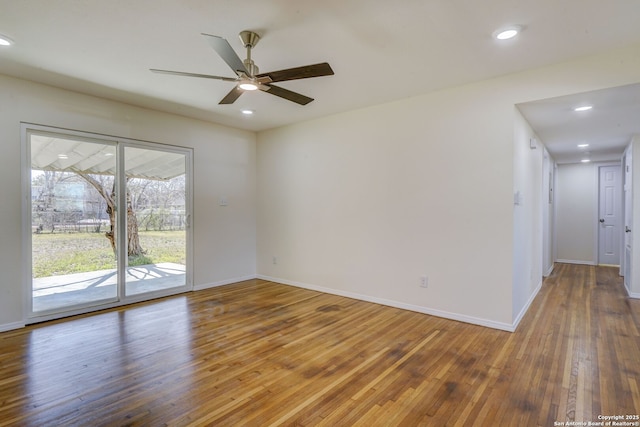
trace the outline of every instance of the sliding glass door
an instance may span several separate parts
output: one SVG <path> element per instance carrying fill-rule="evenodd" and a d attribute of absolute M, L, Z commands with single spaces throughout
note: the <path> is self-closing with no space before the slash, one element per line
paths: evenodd
<path fill-rule="evenodd" d="M 96 140 L 43 133 L 31 133 L 29 138 L 31 157 L 31 177 L 30 182 L 31 196 L 32 312 L 56 312 L 71 306 L 84 306 L 117 301 L 116 251 L 109 237 L 117 233 L 116 222 L 109 220 L 108 212 L 115 198 L 116 144 Z"/>
<path fill-rule="evenodd" d="M 186 226 L 187 222 L 186 165 L 185 153 L 161 151 L 155 149 L 126 146 L 124 150 L 124 165 L 126 180 L 126 196 L 127 214 L 126 219 L 127 249 L 127 267 L 125 279 L 125 295 L 135 295 L 181 287 L 186 285 Z"/>
<path fill-rule="evenodd" d="M 29 161 L 29 208 L 32 217 L 28 228 L 31 257 L 31 277 L 28 295 L 31 317 L 54 317 L 58 314 L 71 314 L 190 290 L 189 252 L 190 184 L 191 151 L 186 149 L 142 142 L 89 136 L 76 132 L 63 132 L 35 126 L 24 128 Z"/>

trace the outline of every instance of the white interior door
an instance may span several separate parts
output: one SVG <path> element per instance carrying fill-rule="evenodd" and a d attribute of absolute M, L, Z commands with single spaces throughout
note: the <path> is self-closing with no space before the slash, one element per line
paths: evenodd
<path fill-rule="evenodd" d="M 632 154 L 630 148 L 626 153 L 624 159 L 624 232 L 624 244 L 622 245 L 624 255 L 622 273 L 624 277 L 624 283 L 628 290 L 630 289 L 631 279 L 631 266 L 632 254 L 631 235 L 632 213 Z"/>
<path fill-rule="evenodd" d="M 598 263 L 608 265 L 620 265 L 621 208 L 621 198 L 622 194 L 621 185 L 621 177 L 620 166 L 601 166 L 599 169 L 599 228 Z"/>

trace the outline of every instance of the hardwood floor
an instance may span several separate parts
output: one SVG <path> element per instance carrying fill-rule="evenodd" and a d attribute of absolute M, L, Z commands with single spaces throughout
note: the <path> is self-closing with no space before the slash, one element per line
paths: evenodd
<path fill-rule="evenodd" d="M 245 426 L 294 425 L 303 426 L 553 426 L 555 422 L 598 421 L 598 415 L 636 415 L 640 414 L 640 301 L 627 298 L 615 268 L 558 264 L 514 334 L 335 296 L 257 280 L 33 326 L 0 334 L 0 426 L 99 426 L 104 425 L 175 426 L 192 425 Z"/>

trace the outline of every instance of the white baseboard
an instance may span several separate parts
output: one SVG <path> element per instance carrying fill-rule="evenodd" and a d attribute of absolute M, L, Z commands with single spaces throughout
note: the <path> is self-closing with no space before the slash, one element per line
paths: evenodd
<path fill-rule="evenodd" d="M 520 322 L 529 309 L 535 298 L 538 294 L 542 287 L 543 281 L 540 281 L 536 288 L 532 293 L 522 309 L 518 315 L 515 319 L 513 323 L 513 327 L 514 331 L 518 326 Z"/>
<path fill-rule="evenodd" d="M 640 293 L 637 293 L 631 292 L 629 288 L 625 285 L 624 287 L 627 293 L 630 298 L 639 299 L 640 299 Z"/>
<path fill-rule="evenodd" d="M 552 273 L 554 269 L 555 265 L 555 263 L 552 263 L 552 264 L 546 273 L 543 274 L 543 277 L 549 277 Z"/>
<path fill-rule="evenodd" d="M 259 276 L 253 275 L 247 275 L 249 276 L 244 276 L 236 278 L 227 279 L 211 283 L 205 284 L 194 285 L 193 290 L 195 291 L 207 289 L 222 286 L 257 278 Z"/>
<path fill-rule="evenodd" d="M 586 265 L 596 265 L 596 263 L 592 261 L 576 260 L 557 259 L 556 262 L 559 263 L 575 264 Z"/>
<path fill-rule="evenodd" d="M 360 294 L 314 285 L 283 279 L 262 275 L 257 275 L 257 278 L 269 281 L 316 291 L 329 294 L 341 296 L 354 299 L 407 310 L 434 316 L 490 328 L 511 332 L 515 332 L 515 326 L 511 324 L 489 320 L 481 318 L 443 311 L 387 299 Z"/>
<path fill-rule="evenodd" d="M 0 324 L 0 332 L 4 332 L 17 329 L 23 328 L 26 326 L 24 322 L 11 322 L 13 323 Z"/>

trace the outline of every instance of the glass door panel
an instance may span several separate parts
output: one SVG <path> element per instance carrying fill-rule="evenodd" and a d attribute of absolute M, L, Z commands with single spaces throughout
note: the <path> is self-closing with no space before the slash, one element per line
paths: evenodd
<path fill-rule="evenodd" d="M 85 307 L 118 300 L 115 234 L 116 236 L 116 217 L 115 213 L 116 193 L 115 177 L 116 163 L 116 146 L 105 142 L 47 133 L 28 133 L 31 167 L 31 237 L 32 261 L 31 312 L 36 313 L 60 312 L 72 307 Z"/>
<path fill-rule="evenodd" d="M 187 232 L 187 181 L 186 171 L 187 157 L 184 152 L 165 151 L 153 148 L 124 146 L 124 173 L 126 181 L 126 252 L 125 296 L 165 291 L 186 286 Z"/>

